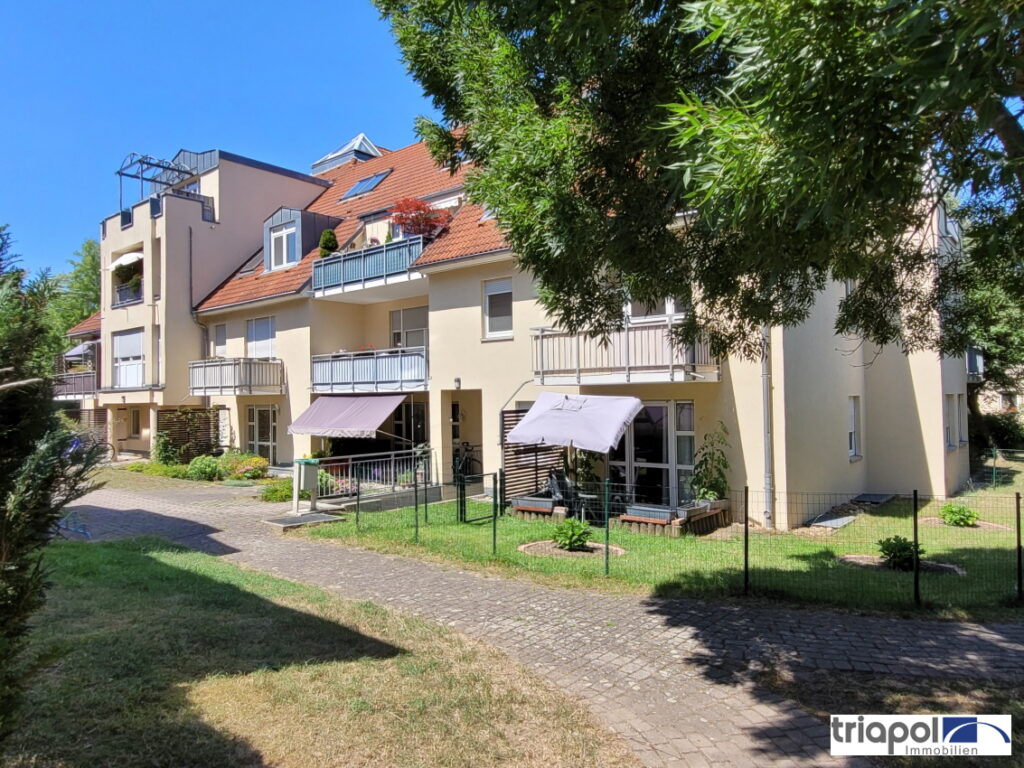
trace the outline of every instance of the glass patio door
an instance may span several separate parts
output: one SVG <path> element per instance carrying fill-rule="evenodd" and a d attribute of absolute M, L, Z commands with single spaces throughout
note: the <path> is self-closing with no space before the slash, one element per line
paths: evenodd
<path fill-rule="evenodd" d="M 247 451 L 266 459 L 272 464 L 276 464 L 276 412 L 273 406 L 248 406 L 247 412 L 248 420 L 248 434 Z"/>
<path fill-rule="evenodd" d="M 612 485 L 622 485 L 633 503 L 676 507 L 691 497 L 690 486 L 694 457 L 694 410 L 692 401 L 646 403 L 626 432 L 619 444 L 609 455 L 609 474 Z"/>

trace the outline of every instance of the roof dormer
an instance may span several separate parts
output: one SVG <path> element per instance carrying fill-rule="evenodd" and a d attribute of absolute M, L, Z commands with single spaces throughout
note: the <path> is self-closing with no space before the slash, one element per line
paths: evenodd
<path fill-rule="evenodd" d="M 322 230 L 335 228 L 341 219 L 321 214 L 282 206 L 264 222 L 263 247 L 264 270 L 268 272 L 274 270 L 287 268 L 297 263 L 318 244 Z"/>

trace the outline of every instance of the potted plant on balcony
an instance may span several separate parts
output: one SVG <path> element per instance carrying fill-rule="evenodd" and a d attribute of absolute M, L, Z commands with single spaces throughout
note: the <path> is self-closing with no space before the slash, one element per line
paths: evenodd
<path fill-rule="evenodd" d="M 392 223 L 399 225 L 404 236 L 409 237 L 422 236 L 426 239 L 434 237 L 446 228 L 452 219 L 452 215 L 448 210 L 434 208 L 430 203 L 414 198 L 407 198 L 397 201 L 392 209 Z"/>
<path fill-rule="evenodd" d="M 325 258 L 338 251 L 338 243 L 336 235 L 333 229 L 325 229 L 321 234 L 319 242 L 320 257 Z"/>

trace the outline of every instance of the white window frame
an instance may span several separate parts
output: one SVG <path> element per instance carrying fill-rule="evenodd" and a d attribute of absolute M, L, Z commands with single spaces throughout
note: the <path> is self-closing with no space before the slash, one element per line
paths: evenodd
<path fill-rule="evenodd" d="M 271 269 L 274 270 L 286 267 L 299 261 L 296 223 L 292 221 L 270 228 L 269 236 L 270 250 L 270 261 Z M 293 250 L 289 250 L 290 235 L 291 241 L 295 246 Z"/>
<path fill-rule="evenodd" d="M 139 328 L 112 334 L 112 353 L 113 373 L 112 377 L 114 388 L 133 389 L 145 386 L 145 328 Z M 138 344 L 139 350 L 138 355 L 117 356 L 118 338 L 130 335 L 136 335 L 140 338 Z M 127 378 L 138 382 L 127 385 L 122 381 Z"/>
<path fill-rule="evenodd" d="M 968 427 L 966 401 L 966 396 L 963 394 L 957 394 L 957 401 L 958 431 L 958 442 L 962 446 L 968 443 Z"/>
<path fill-rule="evenodd" d="M 211 337 L 213 349 L 212 350 L 213 357 L 226 357 L 227 349 L 227 338 L 226 334 L 227 328 L 225 323 L 214 325 Z"/>
<path fill-rule="evenodd" d="M 861 420 L 861 405 L 859 396 L 850 396 L 848 399 L 848 455 L 850 459 L 857 459 L 862 458 L 863 454 L 861 430 L 860 424 Z"/>
<path fill-rule="evenodd" d="M 411 347 L 428 346 L 429 340 L 429 306 L 419 306 L 393 310 L 389 311 L 389 325 L 392 347 Z M 406 326 L 406 316 L 412 310 L 424 310 L 425 318 L 423 327 L 415 327 L 411 325 Z M 422 331 L 424 340 L 422 345 L 408 343 L 408 334 Z M 398 319 L 398 328 L 394 328 L 396 315 Z"/>
<path fill-rule="evenodd" d="M 246 356 L 250 358 L 263 359 L 275 359 L 276 343 L 276 323 L 274 315 L 248 319 L 246 329 Z M 260 325 L 265 325 L 269 328 L 266 337 L 257 337 L 256 333 Z"/>
<path fill-rule="evenodd" d="M 514 321 L 514 305 L 513 282 L 511 277 L 506 277 L 483 281 L 483 321 L 484 339 L 509 339 L 513 338 L 514 329 L 491 331 L 491 313 L 490 308 L 492 297 L 508 294 L 510 307 L 508 316 L 511 326 Z"/>

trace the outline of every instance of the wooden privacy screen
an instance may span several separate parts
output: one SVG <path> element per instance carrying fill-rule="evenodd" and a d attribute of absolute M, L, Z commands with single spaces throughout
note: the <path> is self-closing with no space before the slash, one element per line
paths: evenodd
<path fill-rule="evenodd" d="M 546 445 L 526 445 L 509 443 L 506 439 L 507 435 L 527 414 L 528 410 L 506 410 L 501 412 L 502 456 L 502 464 L 505 474 L 505 484 L 504 493 L 505 499 L 518 495 L 526 495 L 541 488 L 546 482 L 550 469 L 563 469 L 563 447 Z"/>

